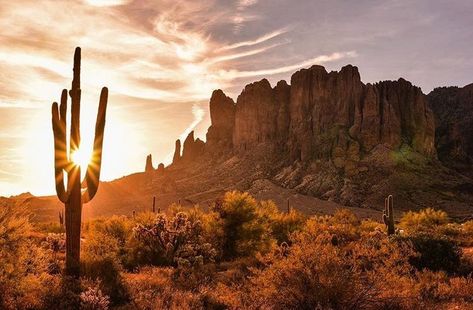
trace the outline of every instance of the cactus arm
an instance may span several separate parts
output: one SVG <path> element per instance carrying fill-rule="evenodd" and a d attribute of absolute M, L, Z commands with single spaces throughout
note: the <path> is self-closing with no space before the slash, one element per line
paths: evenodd
<path fill-rule="evenodd" d="M 83 203 L 89 202 L 95 195 L 98 189 L 101 169 L 102 154 L 105 123 L 106 115 L 106 111 L 108 99 L 108 89 L 104 87 L 101 92 L 98 112 L 97 117 L 95 130 L 94 147 L 91 160 L 87 168 L 86 174 L 84 180 L 87 188 L 85 192 L 83 193 L 82 198 Z"/>
<path fill-rule="evenodd" d="M 65 189 L 64 180 L 64 175 L 63 170 L 67 162 L 66 143 L 65 118 L 60 120 L 60 115 L 58 110 L 58 106 L 55 101 L 52 106 L 52 121 L 54 140 L 54 149 L 55 177 L 55 182 L 57 195 L 60 201 L 64 203 L 68 202 L 68 195 Z"/>

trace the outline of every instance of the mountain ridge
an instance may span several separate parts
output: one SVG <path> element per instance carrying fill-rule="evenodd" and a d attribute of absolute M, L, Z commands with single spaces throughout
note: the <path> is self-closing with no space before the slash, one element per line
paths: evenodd
<path fill-rule="evenodd" d="M 137 173 L 109 182 L 102 182 L 96 199 L 84 207 L 84 218 L 115 214 L 130 214 L 134 211 L 150 210 L 152 198 L 156 197 L 157 207 L 162 209 L 173 203 L 189 206 L 199 204 L 206 209 L 227 190 L 247 191 L 261 199 L 273 198 L 283 210 L 287 204 L 307 214 L 327 214 L 345 206 L 365 217 L 377 218 L 387 194 L 394 194 L 397 215 L 404 211 L 429 207 L 440 208 L 456 218 L 470 218 L 473 204 L 473 183 L 472 178 L 437 157 L 439 144 L 435 119 L 440 119 L 430 108 L 429 96 L 422 93 L 421 89 L 405 79 L 364 84 L 356 66 L 348 65 L 337 71 L 327 72 L 324 67 L 315 65 L 307 69 L 301 69 L 292 75 L 290 84 L 280 80 L 274 87 L 265 79 L 246 85 L 235 101 L 220 90 L 214 90 L 209 102 L 211 124 L 208 129 L 205 143 L 190 132 L 184 142 L 176 140 L 173 162 L 167 167 L 161 164 L 154 170 L 151 154 L 147 157 L 145 173 Z M 57 212 L 47 211 L 45 205 L 37 204 L 34 208 L 57 217 Z M 42 202 L 54 209 L 54 198 L 49 198 Z M 462 143 L 470 143 L 471 139 L 466 138 Z"/>

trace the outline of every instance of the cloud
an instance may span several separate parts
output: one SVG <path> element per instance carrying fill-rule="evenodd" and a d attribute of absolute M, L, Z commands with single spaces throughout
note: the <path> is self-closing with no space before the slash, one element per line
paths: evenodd
<path fill-rule="evenodd" d="M 221 51 L 229 50 L 247 46 L 251 46 L 259 44 L 267 41 L 283 34 L 287 32 L 290 29 L 287 27 L 285 28 L 279 29 L 266 34 L 257 38 L 253 40 L 244 41 L 226 45 L 220 48 Z"/>
<path fill-rule="evenodd" d="M 131 2 L 130 0 L 85 0 L 85 4 L 86 3 L 93 6 L 114 6 L 123 5 L 127 4 Z"/>
<path fill-rule="evenodd" d="M 254 77 L 259 76 L 266 76 L 288 72 L 291 72 L 299 69 L 317 64 L 321 64 L 346 58 L 352 58 L 357 56 L 357 53 L 354 51 L 349 51 L 347 52 L 336 52 L 329 55 L 321 55 L 305 61 L 295 64 L 276 68 L 266 69 L 251 71 L 242 71 L 232 70 L 226 71 L 224 70 L 220 71 L 220 75 L 224 78 L 230 80 L 238 78 Z"/>

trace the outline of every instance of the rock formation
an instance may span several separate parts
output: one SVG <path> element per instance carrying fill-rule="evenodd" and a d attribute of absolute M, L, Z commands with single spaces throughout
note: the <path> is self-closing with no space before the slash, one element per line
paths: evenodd
<path fill-rule="evenodd" d="M 349 65 L 344 67 L 338 72 L 327 72 L 323 66 L 316 66 L 296 72 L 291 78 L 291 86 L 281 80 L 273 89 L 267 79 L 247 85 L 238 97 L 236 104 L 220 90 L 214 91 L 210 101 L 211 125 L 207 134 L 206 150 L 211 153 L 218 151 L 228 154 L 253 150 L 258 145 L 258 152 L 287 154 L 291 161 L 310 162 L 316 160 L 328 160 L 337 168 L 350 173 L 356 173 L 357 163 L 379 144 L 394 151 L 405 145 L 425 156 L 435 157 L 433 115 L 421 90 L 402 78 L 397 81 L 385 81 L 375 84 L 364 84 L 356 67 Z M 186 141 L 184 148 L 193 148 L 193 133 Z M 189 159 L 196 156 L 183 155 Z"/>
<path fill-rule="evenodd" d="M 206 137 L 206 147 L 210 154 L 221 155 L 227 152 L 231 151 L 232 147 L 234 122 L 235 122 L 235 105 L 233 100 L 225 95 L 222 90 L 215 90 L 212 94 L 209 105 L 210 105 L 210 109 L 211 125 L 208 129 Z"/>
<path fill-rule="evenodd" d="M 165 168 L 163 163 L 161 163 L 158 165 L 157 172 L 160 174 L 164 173 Z"/>
<path fill-rule="evenodd" d="M 442 87 L 434 89 L 428 96 L 429 104 L 435 115 L 436 131 L 435 143 L 437 150 L 439 159 L 446 165 L 472 177 L 473 177 L 473 83 L 462 88 L 456 87 Z"/>
<path fill-rule="evenodd" d="M 153 155 L 149 154 L 146 159 L 145 172 L 150 172 L 154 171 L 154 168 L 152 162 L 152 156 Z"/>
<path fill-rule="evenodd" d="M 172 163 L 174 164 L 178 164 L 180 162 L 181 156 L 181 143 L 179 139 L 175 141 L 175 149 L 173 157 L 173 159 Z"/>
<path fill-rule="evenodd" d="M 193 161 L 195 160 L 202 155 L 204 150 L 205 144 L 203 141 L 198 138 L 194 140 L 194 131 L 191 131 L 185 140 L 183 145 L 182 160 L 184 163 L 188 163 Z"/>

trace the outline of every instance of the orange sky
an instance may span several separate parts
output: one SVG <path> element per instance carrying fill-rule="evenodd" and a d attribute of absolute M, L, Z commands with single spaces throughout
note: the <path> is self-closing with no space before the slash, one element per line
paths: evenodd
<path fill-rule="evenodd" d="M 50 106 L 53 101 L 58 101 L 62 88 L 71 88 L 73 47 L 82 46 L 82 132 L 83 150 L 90 151 L 96 111 L 101 87 L 106 85 L 110 91 L 104 146 L 103 179 L 109 180 L 144 169 L 146 155 L 152 153 L 155 166 L 160 162 L 168 163 L 177 137 L 184 137 L 195 128 L 198 137 L 204 138 L 209 123 L 208 100 L 213 89 L 220 88 L 235 98 L 246 83 L 266 77 L 273 83 L 282 78 L 287 79 L 297 69 L 317 63 L 336 70 L 347 63 L 359 64 L 363 80 L 367 82 L 402 77 L 416 81 L 428 91 L 435 85 L 466 82 L 468 75 L 457 70 L 454 66 L 472 66 L 460 52 L 440 59 L 431 47 L 412 43 L 416 39 L 410 35 L 427 31 L 431 25 L 438 25 L 439 15 L 411 16 L 398 1 L 386 1 L 383 6 L 353 7 L 343 1 L 238 0 L 207 1 L 127 0 L 44 1 L 29 0 L 12 1 L 0 0 L 0 124 L 0 195 L 9 195 L 29 191 L 35 194 L 53 194 L 53 149 Z M 413 52 L 421 53 L 423 48 L 431 48 L 433 69 L 446 71 L 438 79 L 428 78 L 426 57 L 420 58 Z M 383 51 L 381 43 L 402 41 L 406 50 Z M 471 13 L 471 4 L 457 9 L 467 15 Z M 438 31 L 433 44 L 442 38 L 442 32 Z M 472 31 L 464 30 L 464 40 Z M 452 70 L 442 69 L 442 61 Z M 449 29 L 444 27 L 446 40 Z M 462 51 L 468 55 L 468 49 L 463 47 Z"/>

